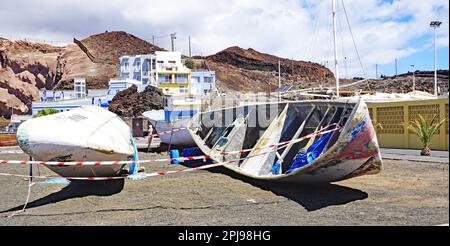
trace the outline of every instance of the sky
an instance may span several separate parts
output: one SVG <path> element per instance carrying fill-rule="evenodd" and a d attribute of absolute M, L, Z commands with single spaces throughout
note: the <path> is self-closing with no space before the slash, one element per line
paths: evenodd
<path fill-rule="evenodd" d="M 154 35 L 156 45 L 170 50 L 170 38 L 168 34 L 176 32 L 175 48 L 184 54 L 188 54 L 188 39 L 190 35 L 193 55 L 210 55 L 231 46 L 238 46 L 291 59 L 311 61 L 323 64 L 334 71 L 333 61 L 334 57 L 331 0 L 174 0 L 168 1 L 154 0 L 0 0 L 0 37 L 11 39 L 26 39 L 36 41 L 43 41 L 57 45 L 63 45 L 71 42 L 74 37 L 81 39 L 91 35 L 107 31 L 124 31 L 151 42 Z M 379 74 L 395 75 L 395 59 L 398 59 L 398 73 L 412 71 L 412 64 L 419 70 L 434 70 L 433 30 L 428 24 L 433 20 L 439 20 L 444 23 L 436 31 L 438 69 L 449 69 L 449 1 L 442 0 L 336 0 L 336 34 L 340 77 L 375 77 L 377 65 Z"/>

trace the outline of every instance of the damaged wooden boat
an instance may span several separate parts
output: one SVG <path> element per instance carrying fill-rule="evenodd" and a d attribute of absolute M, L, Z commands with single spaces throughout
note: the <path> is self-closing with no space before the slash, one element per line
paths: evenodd
<path fill-rule="evenodd" d="M 260 180 L 283 182 L 332 182 L 362 175 L 379 173 L 382 169 L 382 162 L 377 138 L 369 114 L 366 103 L 360 98 L 341 98 L 336 100 L 317 100 L 258 104 L 217 110 L 202 113 L 196 116 L 193 120 L 197 121 L 198 128 L 189 130 L 192 137 L 198 147 L 216 163 L 225 163 L 224 167 L 244 176 Z M 332 125 L 339 125 L 337 130 L 296 142 L 295 140 L 312 134 Z M 291 140 L 295 143 L 285 145 L 280 148 L 264 149 L 260 148 Z M 235 153 L 243 149 L 252 149 L 251 151 Z M 224 152 L 233 152 L 225 155 Z"/>
<path fill-rule="evenodd" d="M 80 162 L 83 161 L 111 161 L 130 160 L 134 153 L 134 149 L 131 140 L 130 127 L 115 114 L 100 107 L 90 106 L 82 106 L 76 109 L 51 115 L 31 119 L 22 123 L 18 129 L 17 134 L 17 140 L 21 149 L 35 160 L 40 161 Z M 125 165 L 101 165 L 79 166 L 46 166 L 63 177 L 108 177 L 118 175 Z"/>

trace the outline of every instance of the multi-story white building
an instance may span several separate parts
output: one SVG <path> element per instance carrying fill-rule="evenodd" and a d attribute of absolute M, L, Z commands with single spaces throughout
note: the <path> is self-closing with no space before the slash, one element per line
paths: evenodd
<path fill-rule="evenodd" d="M 212 71 L 203 71 L 193 72 L 183 64 L 180 52 L 157 51 L 154 55 L 147 55 L 125 56 L 120 57 L 120 80 L 110 80 L 110 86 L 121 87 L 125 89 L 132 85 L 134 80 L 140 84 L 138 87 L 142 91 L 148 84 L 159 88 L 166 94 L 184 94 L 188 93 L 200 95 L 209 92 L 215 88 L 215 73 Z"/>

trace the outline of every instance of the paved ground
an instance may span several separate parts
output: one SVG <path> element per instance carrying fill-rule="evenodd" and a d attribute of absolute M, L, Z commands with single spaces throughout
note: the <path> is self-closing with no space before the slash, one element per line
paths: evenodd
<path fill-rule="evenodd" d="M 420 154 L 420 150 L 402 149 L 388 149 L 384 148 L 380 150 L 384 159 L 397 160 L 405 160 L 423 162 L 445 163 L 449 164 L 449 151 L 440 151 L 432 150 L 431 152 L 431 156 L 421 156 Z"/>
<path fill-rule="evenodd" d="M 448 223 L 449 213 L 449 175 L 448 164 L 411 162 L 405 161 L 385 160 L 385 169 L 380 175 L 364 176 L 324 186 L 306 186 L 286 187 L 267 184 L 256 184 L 219 169 L 154 177 L 144 181 L 92 182 L 73 182 L 67 186 L 59 184 L 37 184 L 32 187 L 29 207 L 24 213 L 8 218 L 12 211 L 22 208 L 27 192 L 27 181 L 20 178 L 0 176 L 0 225 L 435 225 Z M 163 163 L 146 165 L 146 172 L 178 169 L 186 167 Z M 12 173 L 27 173 L 27 166 L 2 165 L 0 171 Z M 0 159 L 27 159 L 25 154 L 0 154 Z M 161 155 L 142 153 L 140 158 L 155 158 Z M 40 167 L 40 174 L 52 174 L 46 167 Z"/>

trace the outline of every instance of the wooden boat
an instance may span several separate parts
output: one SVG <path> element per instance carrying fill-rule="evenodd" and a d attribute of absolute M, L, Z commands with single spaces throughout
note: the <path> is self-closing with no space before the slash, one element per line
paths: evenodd
<path fill-rule="evenodd" d="M 318 100 L 272 103 L 257 104 L 206 112 L 200 114 L 194 119 L 200 127 L 188 130 L 197 146 L 215 162 L 219 163 L 234 160 L 239 160 L 232 163 L 225 163 L 224 167 L 237 173 L 254 179 L 278 182 L 332 182 L 367 174 L 376 174 L 382 170 L 382 162 L 377 138 L 365 102 L 356 98 L 343 98 L 336 100 Z M 339 125 L 340 129 L 323 135 L 314 137 L 276 149 L 255 150 L 232 155 L 223 155 L 222 151 L 231 151 L 263 147 L 276 143 L 294 140 L 318 131 L 333 124 Z M 226 148 L 217 148 L 217 139 L 227 138 Z M 236 119 L 242 118 L 244 114 L 246 121 L 236 125 Z"/>
<path fill-rule="evenodd" d="M 134 153 L 131 141 L 130 127 L 115 114 L 100 107 L 94 106 L 83 106 L 76 109 L 51 115 L 31 119 L 22 123 L 18 129 L 17 134 L 18 143 L 21 149 L 35 160 L 42 161 L 109 161 L 130 160 Z M 47 166 L 48 168 L 62 176 L 79 177 L 107 177 L 117 175 L 124 166 L 122 165 L 101 165 L 99 166 Z"/>

